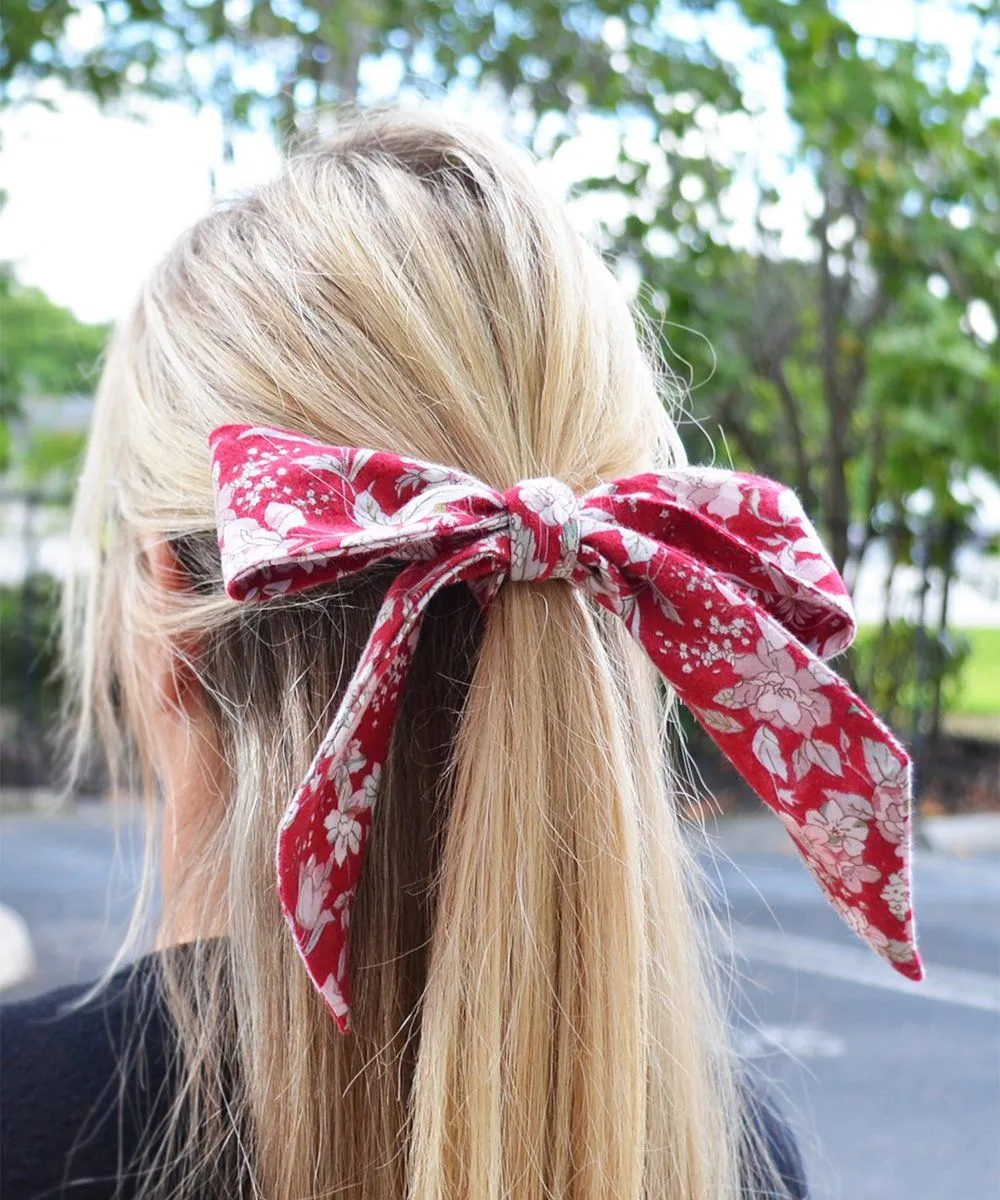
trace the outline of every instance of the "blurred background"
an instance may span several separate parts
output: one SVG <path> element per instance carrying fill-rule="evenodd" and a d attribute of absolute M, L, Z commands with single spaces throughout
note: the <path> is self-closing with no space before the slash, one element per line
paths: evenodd
<path fill-rule="evenodd" d="M 547 181 L 614 264 L 688 393 L 679 424 L 692 461 L 750 468 L 794 485 L 855 595 L 861 636 L 840 667 L 910 743 L 918 768 L 917 894 L 929 983 L 903 992 L 845 933 L 789 853 L 783 832 L 693 735 L 692 750 L 711 797 L 708 862 L 733 925 L 744 977 L 733 1023 L 742 1050 L 770 1074 L 806 1145 L 817 1196 L 958 1198 L 1000 1195 L 1000 772 L 1000 305 L 1000 4 L 995 0 L 571 0 L 567 3 L 407 0 L 4 0 L 0 57 L 0 850 L 0 997 L 16 997 L 103 969 L 119 942 L 137 881 L 138 818 L 124 811 L 117 845 L 98 767 L 80 797 L 61 794 L 53 739 L 60 698 L 52 631 L 68 549 L 68 511 L 105 340 L 149 268 L 177 234 L 212 203 L 269 177 L 295 139 L 337 124 L 337 104 L 432 103 L 514 138 L 543 159 Z"/>

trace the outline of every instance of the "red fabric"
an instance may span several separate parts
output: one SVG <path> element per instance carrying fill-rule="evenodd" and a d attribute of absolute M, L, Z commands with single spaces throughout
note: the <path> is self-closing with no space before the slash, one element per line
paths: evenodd
<path fill-rule="evenodd" d="M 921 979 L 910 904 L 910 762 L 888 729 L 822 660 L 846 648 L 856 632 L 848 593 L 793 492 L 770 480 L 723 470 L 681 468 L 616 480 L 578 497 L 558 479 L 528 480 L 501 493 L 458 471 L 377 451 L 327 446 L 301 435 L 276 429 L 226 425 L 211 435 L 222 568 L 229 596 L 251 602 L 332 582 L 385 558 L 400 562 L 357 669 L 306 777 L 282 818 L 277 849 L 278 888 L 286 918 L 307 969 L 341 1029 L 349 1027 L 348 928 L 394 719 L 426 606 L 438 590 L 464 580 L 486 608 L 503 582 L 569 579 L 589 597 L 620 617 L 716 744 L 786 827 L 824 892 L 854 931 L 905 976 Z"/>

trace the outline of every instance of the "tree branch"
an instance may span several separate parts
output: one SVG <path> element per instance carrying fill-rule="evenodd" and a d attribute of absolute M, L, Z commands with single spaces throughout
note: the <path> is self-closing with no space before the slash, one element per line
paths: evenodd
<path fill-rule="evenodd" d="M 719 413 L 723 427 L 733 438 L 749 462 L 759 469 L 767 473 L 776 473 L 768 469 L 772 460 L 764 439 L 753 431 L 735 408 L 736 395 L 732 392 L 727 392 L 721 401 Z"/>
<path fill-rule="evenodd" d="M 800 417 L 799 404 L 788 383 L 783 364 L 779 362 L 771 367 L 768 376 L 775 385 L 789 429 L 795 459 L 797 487 L 807 511 L 815 508 L 817 499 L 812 483 L 812 475 L 811 464 L 806 453 L 804 437 Z"/>
<path fill-rule="evenodd" d="M 842 573 L 848 556 L 849 499 L 846 480 L 846 448 L 849 414 L 841 393 L 837 367 L 838 336 L 843 310 L 838 310 L 836 290 L 830 264 L 831 250 L 829 239 L 831 187 L 825 162 L 819 177 L 824 204 L 816 225 L 820 246 L 820 308 L 821 358 L 824 401 L 827 414 L 827 485 L 825 501 L 825 516 L 834 564 Z"/>
<path fill-rule="evenodd" d="M 870 442 L 870 457 L 868 483 L 866 494 L 865 509 L 866 513 L 864 530 L 861 542 L 852 558 L 849 571 L 845 574 L 845 581 L 852 594 L 857 584 L 863 561 L 876 536 L 876 531 L 873 518 L 875 509 L 879 502 L 880 483 L 885 455 L 886 433 L 884 414 L 879 414 Z"/>

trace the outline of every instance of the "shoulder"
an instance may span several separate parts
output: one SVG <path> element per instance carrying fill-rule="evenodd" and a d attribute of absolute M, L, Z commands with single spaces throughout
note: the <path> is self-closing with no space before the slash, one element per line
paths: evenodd
<path fill-rule="evenodd" d="M 70 1195 L 76 1200 L 94 1200 L 114 1194 L 120 1163 L 132 1160 L 145 1132 L 164 1110 L 172 1043 L 167 1021 L 159 1001 L 154 955 L 112 977 L 95 996 L 88 998 L 89 986 L 63 988 L 40 997 L 0 1007 L 0 1191 L 6 1200 L 28 1200 L 32 1197 Z"/>
<path fill-rule="evenodd" d="M 761 1200 L 774 1194 L 768 1176 L 776 1171 L 786 1190 L 782 1195 L 789 1200 L 808 1200 L 805 1166 L 796 1140 L 788 1124 L 763 1086 L 747 1077 L 744 1085 L 745 1107 L 749 1127 L 745 1145 L 746 1160 L 744 1172 L 743 1193 L 746 1200 Z"/>

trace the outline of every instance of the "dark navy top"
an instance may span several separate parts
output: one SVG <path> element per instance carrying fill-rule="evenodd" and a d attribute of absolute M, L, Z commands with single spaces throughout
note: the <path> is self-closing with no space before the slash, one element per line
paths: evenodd
<path fill-rule="evenodd" d="M 85 986 L 66 987 L 41 997 L 0 1007 L 0 1199 L 9 1200 L 132 1200 L 142 1182 L 136 1167 L 137 1153 L 161 1126 L 170 1108 L 171 1062 L 175 1061 L 175 1033 L 157 986 L 156 955 L 149 955 L 116 975 L 100 993 L 81 1007 L 74 1007 L 89 989 Z M 802 1161 L 789 1129 L 759 1089 L 749 1088 L 749 1110 L 787 1187 L 790 1200 L 807 1200 Z M 774 1188 L 764 1188 L 752 1161 L 745 1170 L 744 1191 L 745 1200 L 770 1200 Z"/>

